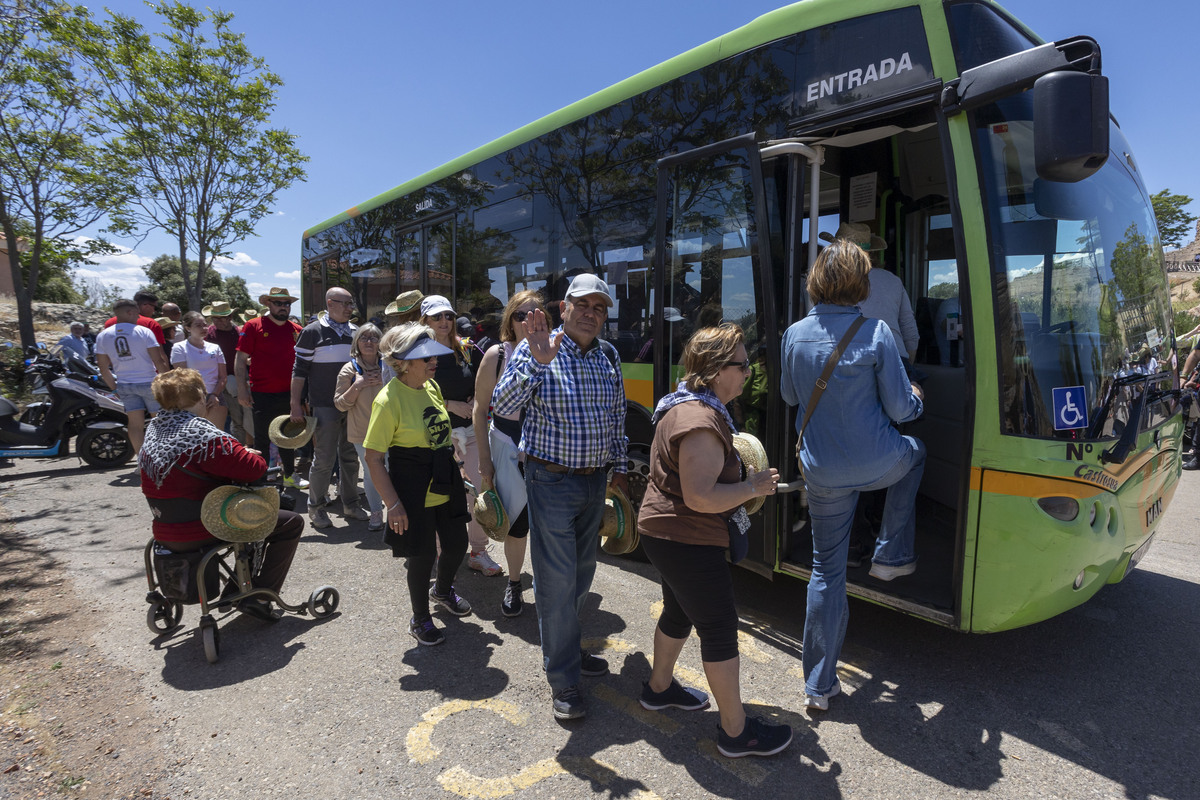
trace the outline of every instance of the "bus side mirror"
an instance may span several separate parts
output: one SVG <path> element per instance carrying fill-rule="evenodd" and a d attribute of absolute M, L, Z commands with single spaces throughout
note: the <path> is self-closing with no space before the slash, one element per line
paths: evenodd
<path fill-rule="evenodd" d="M 1109 151 L 1109 126 L 1108 81 L 1105 76 L 1073 71 L 1055 71 L 1037 78 L 1033 88 L 1034 112 L 1034 145 L 1035 165 L 1038 176 L 1046 180 L 1073 183 L 1087 178 L 1105 164 Z"/>

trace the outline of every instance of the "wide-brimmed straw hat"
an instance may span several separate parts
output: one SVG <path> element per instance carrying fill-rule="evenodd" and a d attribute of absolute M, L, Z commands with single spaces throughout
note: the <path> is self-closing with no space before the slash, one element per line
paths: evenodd
<path fill-rule="evenodd" d="M 236 313 L 229 303 L 225 301 L 216 301 L 203 307 L 201 313 L 206 317 L 226 317 L 235 315 Z"/>
<path fill-rule="evenodd" d="M 169 317 L 161 317 L 155 318 L 155 322 L 157 322 L 164 331 L 169 328 L 178 326 L 182 323 L 171 320 Z"/>
<path fill-rule="evenodd" d="M 244 309 L 241 313 L 244 318 L 248 320 L 259 316 L 260 312 L 256 309 Z"/>
<path fill-rule="evenodd" d="M 424 297 L 422 293 L 418 290 L 410 290 L 402 293 L 396 297 L 394 301 L 385 308 L 385 315 L 402 314 L 411 312 L 423 301 Z"/>
<path fill-rule="evenodd" d="M 604 514 L 600 530 L 602 548 L 607 552 L 614 555 L 622 555 L 631 552 L 637 547 L 639 540 L 636 517 L 633 507 L 625 493 L 618 488 L 610 486 L 606 494 Z"/>
<path fill-rule="evenodd" d="M 474 519 L 483 529 L 490 539 L 502 543 L 506 538 L 510 525 L 510 521 L 497 492 L 490 489 L 479 494 L 476 498 L 473 511 Z"/>
<path fill-rule="evenodd" d="M 296 302 L 299 298 L 292 296 L 285 288 L 279 287 L 272 287 L 268 293 L 259 296 L 259 303 L 265 306 L 271 300 L 283 302 Z"/>
<path fill-rule="evenodd" d="M 271 421 L 268 433 L 269 439 L 279 447 L 286 449 L 295 449 L 301 447 L 311 439 L 316 427 L 316 418 L 312 416 L 306 416 L 303 423 L 296 423 L 292 422 L 289 415 L 280 415 Z"/>
<path fill-rule="evenodd" d="M 818 238 L 831 243 L 834 239 L 843 239 L 859 245 L 862 249 L 867 251 L 882 250 L 886 248 L 886 242 L 880 237 L 873 234 L 868 226 L 862 223 L 847 222 L 841 224 L 833 236 L 826 233 L 819 233 Z"/>
<path fill-rule="evenodd" d="M 733 435 L 733 441 L 734 447 L 747 471 L 757 472 L 771 469 L 763 446 L 757 438 L 750 434 L 742 432 Z M 765 497 L 755 496 L 742 505 L 748 514 L 753 514 L 760 510 L 765 502 Z"/>
<path fill-rule="evenodd" d="M 270 487 L 252 489 L 234 485 L 218 487 L 210 492 L 201 504 L 201 521 L 211 535 L 224 541 L 235 542 L 252 542 L 261 540 L 271 533 L 277 522 L 280 503 L 278 490 Z"/>

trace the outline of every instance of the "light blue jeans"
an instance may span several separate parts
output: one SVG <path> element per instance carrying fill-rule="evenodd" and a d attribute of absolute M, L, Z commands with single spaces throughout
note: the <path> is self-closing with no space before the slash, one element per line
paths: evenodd
<path fill-rule="evenodd" d="M 549 684 L 555 693 L 580 682 L 581 614 L 595 573 L 599 531 L 602 520 L 607 479 L 603 469 L 586 475 L 552 473 L 541 463 L 528 460 L 525 472 L 530 528 L 530 548 L 534 577 L 534 591 L 544 663 Z"/>
<path fill-rule="evenodd" d="M 375 487 L 365 459 L 365 446 L 361 442 L 357 443 L 352 443 L 358 455 L 360 463 L 362 467 L 363 485 L 369 509 L 373 513 L 382 513 L 382 502 L 379 493 Z"/>
<path fill-rule="evenodd" d="M 888 488 L 882 522 L 872 561 L 878 565 L 899 566 L 914 561 L 915 501 L 925 463 L 926 451 L 922 442 L 912 437 L 903 437 L 910 448 L 889 472 L 873 483 L 853 488 L 827 489 L 809 482 L 807 488 L 813 536 L 813 566 L 807 594 L 807 606 L 803 642 L 803 665 L 806 678 L 806 693 L 824 696 L 831 690 L 836 679 L 836 669 L 848 622 L 848 602 L 846 592 L 846 574 L 849 540 L 859 492 Z"/>

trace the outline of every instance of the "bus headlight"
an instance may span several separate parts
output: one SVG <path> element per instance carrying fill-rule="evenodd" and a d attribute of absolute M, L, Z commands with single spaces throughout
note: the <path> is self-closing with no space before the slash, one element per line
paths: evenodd
<path fill-rule="evenodd" d="M 1045 513 L 1058 520 L 1069 522 L 1075 520 L 1079 513 L 1079 505 L 1077 500 L 1071 497 L 1055 496 L 1039 498 L 1037 502 L 1039 506 Z"/>

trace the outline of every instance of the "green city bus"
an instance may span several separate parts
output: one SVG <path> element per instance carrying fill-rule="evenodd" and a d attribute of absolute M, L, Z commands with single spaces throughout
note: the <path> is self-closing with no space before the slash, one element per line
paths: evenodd
<path fill-rule="evenodd" d="M 795 415 L 778 397 L 781 332 L 810 308 L 804 278 L 826 234 L 843 222 L 865 223 L 887 243 L 878 261 L 903 279 L 921 335 L 913 366 L 924 376 L 925 414 L 902 429 L 924 441 L 929 453 L 918 502 L 918 572 L 886 585 L 867 577 L 869 562 L 848 571 L 849 593 L 958 630 L 987 633 L 1034 623 L 1076 606 L 1126 575 L 1145 552 L 1179 481 L 1183 418 L 1171 368 L 1174 344 L 1168 289 L 1155 217 L 1132 152 L 1110 112 L 1098 45 L 1084 36 L 1047 44 L 996 4 L 982 0 L 808 0 L 776 11 L 533 123 L 309 229 L 303 236 L 301 295 L 306 313 L 317 311 L 328 286 L 351 290 L 361 319 L 383 318 L 386 304 L 406 289 L 446 295 L 460 312 L 483 320 L 519 289 L 533 288 L 557 302 L 574 274 L 593 271 L 607 280 L 615 299 L 604 334 L 620 354 L 629 404 L 627 428 L 633 489 L 645 485 L 653 403 L 674 386 L 682 343 L 698 327 L 728 320 L 745 328 L 758 379 L 733 405 L 734 416 L 762 441 L 788 488 L 755 514 L 746 566 L 765 575 L 809 576 L 812 546 L 804 492 L 794 473 Z"/>

